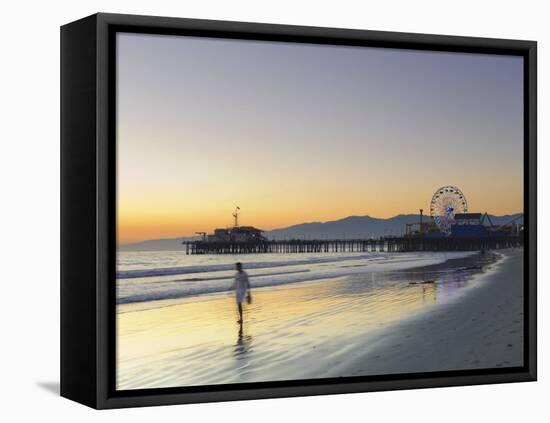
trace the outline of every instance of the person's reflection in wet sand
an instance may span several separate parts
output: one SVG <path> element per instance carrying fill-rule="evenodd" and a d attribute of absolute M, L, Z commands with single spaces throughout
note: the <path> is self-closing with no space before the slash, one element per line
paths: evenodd
<path fill-rule="evenodd" d="M 238 337 L 235 346 L 234 351 L 234 355 L 237 360 L 241 360 L 246 358 L 247 353 L 251 351 L 252 336 L 244 334 L 243 322 L 239 326 Z"/>

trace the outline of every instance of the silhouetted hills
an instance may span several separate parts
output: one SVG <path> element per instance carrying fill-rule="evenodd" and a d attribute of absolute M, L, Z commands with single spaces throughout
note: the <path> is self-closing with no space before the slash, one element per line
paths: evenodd
<path fill-rule="evenodd" d="M 375 218 L 368 216 L 350 216 L 339 220 L 324 222 L 314 222 L 295 225 L 285 228 L 277 229 L 266 232 L 265 236 L 272 240 L 293 239 L 291 238 L 300 239 L 351 238 L 377 238 L 383 236 L 400 236 L 404 234 L 405 230 L 405 224 L 410 223 L 419 222 L 420 218 L 420 214 L 402 214 L 387 219 Z M 496 216 L 490 215 L 489 216 L 493 224 L 499 226 L 507 223 L 522 214 L 515 214 L 513 215 Z M 424 216 L 426 223 L 430 217 Z"/>

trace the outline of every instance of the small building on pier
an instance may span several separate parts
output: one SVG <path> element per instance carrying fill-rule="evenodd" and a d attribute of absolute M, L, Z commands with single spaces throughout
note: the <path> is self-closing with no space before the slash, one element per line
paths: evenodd
<path fill-rule="evenodd" d="M 231 228 L 219 228 L 215 229 L 213 234 L 207 235 L 206 242 L 223 242 L 246 243 L 263 242 L 267 240 L 263 235 L 263 230 L 250 226 L 238 226 Z"/>
<path fill-rule="evenodd" d="M 216 243 L 247 243 L 256 244 L 261 242 L 265 242 L 268 240 L 263 235 L 263 230 L 250 226 L 240 226 L 239 223 L 240 208 L 238 205 L 232 215 L 234 219 L 234 223 L 233 227 L 227 228 L 216 228 L 212 234 L 207 234 L 204 232 L 196 232 L 203 236 L 202 242 L 213 244 Z"/>

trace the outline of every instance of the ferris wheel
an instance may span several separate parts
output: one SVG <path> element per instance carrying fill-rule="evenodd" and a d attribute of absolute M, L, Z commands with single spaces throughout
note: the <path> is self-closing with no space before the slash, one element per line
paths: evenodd
<path fill-rule="evenodd" d="M 434 194 L 431 201 L 430 210 L 430 214 L 442 232 L 450 232 L 451 225 L 454 221 L 454 217 L 456 213 L 464 213 L 468 210 L 466 198 L 460 189 L 454 186 L 445 186 L 438 189 Z"/>

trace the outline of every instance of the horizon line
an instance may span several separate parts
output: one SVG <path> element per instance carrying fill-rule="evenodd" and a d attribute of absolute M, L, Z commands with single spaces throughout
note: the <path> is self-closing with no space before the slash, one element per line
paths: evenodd
<path fill-rule="evenodd" d="M 287 229 L 295 226 L 319 223 L 322 224 L 333 222 L 337 222 L 348 218 L 357 217 L 369 218 L 379 220 L 389 220 L 401 216 L 406 216 L 411 215 L 416 216 L 420 216 L 420 213 L 401 213 L 390 217 L 384 218 L 371 216 L 367 214 L 363 215 L 350 215 L 339 218 L 338 219 L 322 221 L 312 221 L 293 224 L 283 227 L 268 229 L 261 232 L 271 232 L 271 231 Z M 135 241 L 120 243 L 116 243 L 117 247 L 137 244 L 145 242 L 152 241 L 174 240 L 198 236 L 199 235 L 181 235 L 181 236 L 162 238 L 152 238 Z M 524 214 L 524 210 L 520 212 L 517 212 L 500 215 L 494 215 L 487 212 L 482 212 L 491 215 L 489 216 L 501 217 Z M 431 217 L 430 215 L 424 214 L 425 217 Z M 239 225 L 242 226 L 252 226 L 250 225 Z M 225 227 L 229 228 L 232 226 L 227 226 Z"/>

